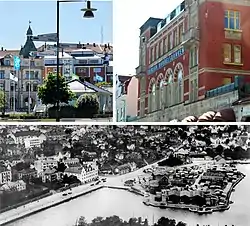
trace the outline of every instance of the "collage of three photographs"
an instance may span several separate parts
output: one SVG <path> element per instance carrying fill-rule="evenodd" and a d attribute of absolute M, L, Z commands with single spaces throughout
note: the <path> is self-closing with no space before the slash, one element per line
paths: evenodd
<path fill-rule="evenodd" d="M 250 46 L 249 0 L 187 0 L 146 2 L 142 0 L 7 0 L 0 0 L 1 15 L 4 20 L 0 36 L 0 225 L 7 226 L 187 226 L 250 226 L 250 192 L 250 124 L 250 66 L 248 62 Z"/>

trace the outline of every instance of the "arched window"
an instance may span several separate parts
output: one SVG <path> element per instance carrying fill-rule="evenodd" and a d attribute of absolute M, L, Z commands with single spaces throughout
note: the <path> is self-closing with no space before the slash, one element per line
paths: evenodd
<path fill-rule="evenodd" d="M 165 83 L 163 79 L 162 79 L 159 84 L 159 109 L 163 109 L 164 103 L 164 95 L 165 97 L 164 92 L 164 83 Z"/>
<path fill-rule="evenodd" d="M 177 87 L 178 85 L 177 90 L 178 93 L 177 98 L 178 96 L 177 103 L 178 103 L 182 102 L 183 94 L 183 71 L 181 69 L 178 71 L 177 78 L 177 84 L 178 82 Z"/>
<path fill-rule="evenodd" d="M 156 87 L 155 82 L 152 86 L 151 95 L 151 103 L 152 109 L 151 107 L 152 112 L 156 110 Z"/>
<path fill-rule="evenodd" d="M 29 92 L 29 90 L 32 91 L 31 88 L 31 84 L 30 83 L 26 83 L 26 92 Z"/>
<path fill-rule="evenodd" d="M 174 89 L 173 84 L 173 75 L 172 71 L 169 75 L 168 79 L 167 90 L 167 98 L 168 106 L 171 106 L 173 103 L 173 87 Z"/>

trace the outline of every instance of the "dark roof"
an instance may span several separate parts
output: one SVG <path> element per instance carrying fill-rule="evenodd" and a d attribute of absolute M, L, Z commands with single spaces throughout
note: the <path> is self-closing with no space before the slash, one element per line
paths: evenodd
<path fill-rule="evenodd" d="M 156 28 L 157 24 L 164 19 L 160 18 L 157 18 L 151 17 L 140 27 L 140 34 L 144 33 L 148 28 L 153 27 L 151 28 Z"/>
<path fill-rule="evenodd" d="M 32 35 L 33 33 L 31 28 L 29 25 L 29 27 L 26 34 L 27 36 L 26 42 L 24 46 L 22 47 L 21 48 L 19 55 L 23 56 L 24 58 L 28 58 L 30 56 L 30 52 L 38 51 L 37 50 L 37 48 L 36 48 L 32 39 Z"/>
<path fill-rule="evenodd" d="M 122 83 L 123 83 L 128 80 L 132 78 L 132 76 L 118 75 L 118 80 Z"/>

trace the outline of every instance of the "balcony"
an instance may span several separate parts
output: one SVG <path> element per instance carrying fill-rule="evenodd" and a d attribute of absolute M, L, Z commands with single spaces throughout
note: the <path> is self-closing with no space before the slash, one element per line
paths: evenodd
<path fill-rule="evenodd" d="M 136 76 L 145 76 L 146 74 L 146 66 L 143 66 L 141 65 L 137 67 L 136 70 Z"/>
<path fill-rule="evenodd" d="M 189 48 L 195 43 L 199 41 L 199 29 L 197 28 L 191 27 L 190 29 L 183 34 L 183 43 L 184 47 Z"/>

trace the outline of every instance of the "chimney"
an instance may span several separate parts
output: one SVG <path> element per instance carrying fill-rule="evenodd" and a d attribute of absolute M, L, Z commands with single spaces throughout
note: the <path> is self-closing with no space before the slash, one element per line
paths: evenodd
<path fill-rule="evenodd" d="M 96 47 L 96 45 L 97 44 L 93 43 L 93 46 Z"/>
<path fill-rule="evenodd" d="M 5 50 L 3 49 L 5 48 L 1 47 L 1 51 Z"/>

